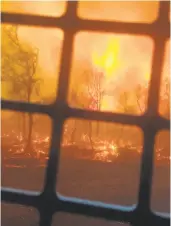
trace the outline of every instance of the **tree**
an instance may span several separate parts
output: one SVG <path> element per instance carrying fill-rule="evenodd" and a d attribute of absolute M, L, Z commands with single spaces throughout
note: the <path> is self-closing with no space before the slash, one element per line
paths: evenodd
<path fill-rule="evenodd" d="M 37 69 L 38 53 L 38 49 L 20 41 L 18 35 L 18 26 L 8 25 L 3 25 L 2 30 L 2 82 L 8 84 L 8 96 L 13 98 L 13 99 L 25 101 L 29 103 L 34 95 L 40 96 L 40 89 L 41 79 L 36 75 Z M 33 118 L 33 114 L 28 114 L 28 132 L 26 141 L 26 150 L 28 151 L 32 149 L 32 144 L 31 139 L 32 141 Z M 27 114 L 23 113 L 23 137 L 25 138 L 26 134 L 25 129 L 26 125 L 26 115 Z"/>
<path fill-rule="evenodd" d="M 169 76 L 165 76 L 165 78 L 163 75 L 160 95 L 159 111 L 160 113 L 161 114 L 168 119 L 170 118 L 170 80 Z"/>
<path fill-rule="evenodd" d="M 74 60 L 75 64 L 72 65 L 71 76 L 69 87 L 69 91 L 68 100 L 70 106 L 73 107 L 84 109 L 87 109 L 89 104 L 89 100 L 87 96 L 86 89 L 86 76 L 85 76 L 87 72 L 91 68 L 89 67 L 89 63 L 86 58 L 85 60 L 80 61 Z M 71 143 L 75 142 L 77 131 L 80 135 L 80 133 L 86 133 L 85 128 L 82 127 L 82 130 L 81 127 L 79 125 L 81 124 L 81 120 L 72 119 L 67 122 L 67 133 L 70 137 L 70 139 L 69 139 Z"/>

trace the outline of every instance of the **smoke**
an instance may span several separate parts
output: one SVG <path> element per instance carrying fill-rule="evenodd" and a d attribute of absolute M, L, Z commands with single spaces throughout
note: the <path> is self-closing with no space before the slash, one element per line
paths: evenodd
<path fill-rule="evenodd" d="M 19 38 L 25 41 L 30 43 L 34 46 L 39 49 L 39 64 L 49 75 L 54 76 L 58 68 L 58 65 L 57 60 L 59 63 L 59 51 L 60 53 L 63 38 L 63 34 L 61 30 L 59 29 L 53 29 L 37 27 L 20 26 L 19 29 Z M 56 16 L 61 16 L 65 9 L 65 2 L 63 1 L 21 1 L 19 2 L 14 2 L 8 3 L 8 9 L 12 9 L 13 6 L 13 11 L 21 13 L 25 13 L 37 15 Z"/>
<path fill-rule="evenodd" d="M 91 1 L 91 3 L 88 1 L 80 1 L 80 10 L 78 10 L 78 14 L 82 17 L 87 17 L 87 15 L 92 19 L 98 19 L 111 20 L 129 22 L 151 22 L 156 19 L 158 11 L 158 7 L 159 3 L 158 1 L 149 1 L 144 0 L 140 1 Z"/>
<path fill-rule="evenodd" d="M 153 43 L 151 39 L 147 37 L 138 36 L 122 35 L 115 35 L 111 34 L 107 36 L 105 34 L 95 33 L 91 35 L 87 32 L 82 32 L 77 35 L 76 40 L 76 47 L 74 53 L 74 57 L 81 55 L 81 50 L 86 56 L 87 54 L 87 59 L 92 59 L 92 55 L 95 48 L 95 52 L 99 53 L 99 56 L 103 55 L 105 51 L 108 47 L 109 41 L 109 37 L 110 35 L 111 40 L 115 39 L 115 38 L 119 40 L 119 50 L 117 58 L 118 58 L 119 66 L 107 80 L 107 83 L 103 84 L 110 90 L 110 86 L 114 86 L 121 90 L 124 88 L 125 91 L 130 91 L 139 84 L 146 83 L 147 79 L 144 77 L 148 74 L 150 78 L 153 48 Z M 83 42 L 85 47 L 86 45 L 86 49 L 80 48 Z M 94 67 L 98 69 L 96 64 Z"/>
<path fill-rule="evenodd" d="M 121 52 L 120 60 L 122 64 L 122 68 L 117 71 L 118 76 L 112 79 L 120 86 L 123 85 L 123 80 L 126 84 L 125 88 L 130 89 L 138 83 L 143 82 L 145 74 L 150 73 L 151 56 L 153 46 L 151 41 L 146 37 L 138 37 L 126 35 L 124 36 L 119 36 Z M 88 14 L 92 18 L 101 19 L 99 17 L 124 21 L 151 22 L 156 18 L 158 9 L 158 2 L 149 2 L 145 1 L 131 2 L 119 2 L 115 1 L 111 2 L 102 2 L 98 1 L 94 2 L 81 1 L 79 11 L 78 9 L 78 14 L 85 18 Z M 53 77 L 56 72 L 59 65 L 60 52 L 63 38 L 63 34 L 61 30 L 57 29 L 38 28 L 22 26 L 19 31 L 20 38 L 33 44 L 39 49 L 39 63 L 41 67 L 49 72 Z M 12 10 L 18 12 L 50 16 L 61 16 L 65 11 L 66 1 L 25 1 L 21 2 L 10 3 L 7 5 L 13 4 Z M 94 46 L 98 49 L 105 49 L 108 39 L 111 34 L 108 35 L 88 32 L 84 32 L 76 34 L 76 39 L 74 55 L 79 60 L 87 58 L 91 58 Z M 129 71 L 133 71 L 131 72 L 127 73 Z"/>
<path fill-rule="evenodd" d="M 101 2 L 80 2 L 80 7 L 78 11 L 78 15 L 80 12 L 82 16 L 88 15 L 95 18 L 102 16 L 102 17 L 106 18 L 106 17 L 114 19 L 132 21 L 146 19 L 144 20 L 149 20 L 149 18 L 154 18 L 156 12 L 156 8 L 158 3 L 154 2 L 119 2 L 108 2 L 107 3 Z M 40 51 L 39 58 L 40 56 L 40 65 L 45 69 L 52 73 L 56 72 L 57 66 L 56 62 L 57 62 L 55 51 L 55 49 L 58 53 L 58 49 L 61 47 L 63 36 L 62 31 L 58 29 L 51 29 L 27 27 L 20 27 L 20 37 L 30 42 L 37 47 Z M 12 2 L 4 3 L 9 10 L 12 11 L 23 13 L 51 16 L 61 16 L 65 11 L 66 1 L 21 1 L 19 2 Z M 105 45 L 100 41 L 100 37 L 96 37 L 96 40 L 92 41 L 90 36 L 90 41 L 93 47 L 96 43 L 100 43 L 100 47 Z M 80 54 L 82 57 L 82 51 L 86 53 L 86 49 L 82 47 L 83 43 L 79 44 Z"/>
<path fill-rule="evenodd" d="M 21 26 L 19 29 L 19 38 L 30 43 L 39 49 L 39 65 L 44 69 L 54 75 L 57 69 L 57 58 L 59 62 L 59 53 L 61 49 L 62 40 L 63 38 L 63 34 L 61 30 L 57 29 L 48 29 L 31 27 Z"/>

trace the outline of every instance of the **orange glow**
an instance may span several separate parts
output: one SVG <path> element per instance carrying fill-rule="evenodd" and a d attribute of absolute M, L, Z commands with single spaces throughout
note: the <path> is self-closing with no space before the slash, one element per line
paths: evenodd
<path fill-rule="evenodd" d="M 114 97 L 113 97 L 106 95 L 104 96 L 103 97 L 101 103 L 101 110 L 104 111 L 112 111 L 116 108 L 115 103 Z"/>
<path fill-rule="evenodd" d="M 105 50 L 100 55 L 99 53 L 97 50 L 97 49 L 92 52 L 92 60 L 93 66 L 97 68 L 97 70 L 103 72 L 104 80 L 102 86 L 102 87 L 106 88 L 108 81 L 110 81 L 110 79 L 116 76 L 116 69 L 118 69 L 120 65 L 119 57 L 120 45 L 120 40 L 117 38 L 110 38 L 108 42 L 107 41 L 107 46 Z M 113 98 L 107 95 L 103 95 L 102 98 L 100 105 L 101 105 L 101 110 L 113 110 L 114 106 Z"/>
<path fill-rule="evenodd" d="M 109 78 L 114 75 L 113 73 L 115 72 L 116 68 L 118 68 L 120 64 L 119 61 L 118 57 L 119 51 L 119 40 L 115 38 L 111 38 L 107 44 L 107 47 L 103 54 L 100 56 L 98 55 L 97 50 L 92 53 L 92 61 L 94 65 L 98 67 L 98 68 L 104 72 L 106 78 Z"/>
<path fill-rule="evenodd" d="M 94 32 L 84 32 L 83 37 L 76 39 L 76 46 L 78 46 L 77 58 L 80 61 L 75 63 L 78 65 L 86 65 L 86 54 L 90 55 L 88 59 L 91 63 L 94 73 L 100 72 L 104 75 L 100 83 L 100 92 L 102 93 L 98 110 L 107 111 L 120 111 L 118 102 L 121 95 L 127 92 L 129 95 L 129 99 L 126 104 L 130 107 L 136 107 L 138 100 L 141 109 L 145 110 L 145 99 L 147 94 L 144 94 L 149 82 L 151 74 L 150 69 L 151 65 L 150 62 L 152 49 L 152 45 L 147 38 L 127 35 L 120 36 L 111 34 L 98 34 Z M 56 56 L 61 50 L 63 35 L 62 31 L 58 29 L 51 29 L 35 27 L 19 26 L 18 33 L 20 41 L 22 42 L 31 44 L 39 49 L 38 65 L 42 70 L 41 72 L 45 81 L 41 88 L 44 97 L 51 96 L 52 84 L 55 81 L 50 78 L 56 78 L 60 68 L 57 66 L 57 57 L 59 66 L 60 54 Z M 119 148 L 125 145 L 123 141 L 121 145 L 110 142 L 104 141 L 102 145 L 98 148 L 101 152 L 95 154 L 94 160 L 109 161 L 107 156 L 111 155 L 117 158 L 119 155 Z M 45 14 L 46 9 L 49 14 L 54 15 L 54 8 L 51 4 L 47 3 L 47 7 L 38 3 L 29 2 L 29 4 L 21 3 L 19 12 L 20 11 L 29 13 L 38 14 L 39 10 L 44 14 Z M 41 142 L 48 143 L 50 142 L 50 137 L 45 137 L 43 138 L 37 137 L 33 141 L 34 145 L 41 144 Z M 81 73 L 77 71 L 74 75 L 75 76 L 78 72 L 80 80 L 73 85 L 78 89 L 79 87 L 78 83 L 86 82 L 81 80 L 84 68 L 81 68 Z M 139 84 L 145 90 L 143 94 L 140 94 L 139 100 L 136 95 L 136 90 Z M 168 68 L 169 61 L 167 58 L 167 64 L 164 68 L 164 76 L 169 75 Z M 45 152 L 37 148 L 37 157 L 40 159 Z M 77 103 L 80 107 L 84 101 L 84 97 L 81 92 L 79 92 L 81 103 Z M 163 100 L 169 99 L 165 90 L 161 95 Z M 24 140 L 21 134 L 16 137 L 20 141 Z M 143 15 L 136 14 L 137 20 L 139 16 L 143 19 Z M 111 87 L 114 94 L 109 94 Z M 161 159 L 161 154 L 158 152 L 158 158 Z M 137 106 L 135 115 L 139 111 Z M 76 145 L 76 140 L 71 143 Z M 86 48 L 82 48 L 83 42 Z M 23 152 L 23 148 L 17 151 Z M 93 90 L 91 94 L 97 93 Z M 64 146 L 70 144 L 68 141 Z M 162 107 L 164 110 L 165 102 Z M 141 153 L 141 149 L 137 152 Z M 85 97 L 85 102 L 88 102 Z M 4 89 L 8 89 L 5 86 Z M 18 1 L 17 5 L 20 4 Z M 11 136 L 7 134 L 6 136 Z"/>
<path fill-rule="evenodd" d="M 151 75 L 148 74 L 150 73 L 146 73 L 144 77 L 147 82 L 150 80 Z"/>

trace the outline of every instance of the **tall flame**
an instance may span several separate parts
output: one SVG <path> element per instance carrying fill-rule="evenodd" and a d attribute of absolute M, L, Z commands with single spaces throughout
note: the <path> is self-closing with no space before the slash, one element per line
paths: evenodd
<path fill-rule="evenodd" d="M 117 70 L 120 65 L 119 58 L 120 43 L 118 39 L 116 38 L 111 38 L 109 41 L 105 50 L 102 54 L 98 54 L 97 50 L 92 53 L 92 60 L 93 64 L 98 70 L 102 71 L 104 76 L 104 80 L 102 86 L 106 89 L 107 84 L 109 80 L 115 76 L 116 76 L 116 72 L 115 74 L 116 68 Z M 105 95 L 102 97 L 101 104 L 101 110 L 113 110 L 114 106 L 114 98 L 110 98 L 112 97 Z"/>
<path fill-rule="evenodd" d="M 92 57 L 93 64 L 103 71 L 105 77 L 110 78 L 112 76 L 113 76 L 114 71 L 118 68 L 120 64 L 119 63 L 118 54 L 119 56 L 119 40 L 115 38 L 112 38 L 109 42 L 106 49 L 102 55 L 100 57 L 96 50 L 93 52 Z"/>

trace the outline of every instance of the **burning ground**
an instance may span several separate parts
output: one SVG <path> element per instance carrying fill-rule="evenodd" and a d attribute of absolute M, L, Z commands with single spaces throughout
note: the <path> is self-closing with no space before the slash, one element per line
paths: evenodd
<path fill-rule="evenodd" d="M 115 162 L 139 162 L 143 147 L 143 138 L 141 130 L 136 127 L 100 122 L 84 120 L 76 120 L 72 119 L 67 121 L 64 125 L 60 151 L 62 158 L 77 159 L 87 159 L 92 161 Z M 1 138 L 2 150 L 2 162 L 6 164 L 18 162 L 20 164 L 25 162 L 24 157 L 28 163 L 32 161 L 38 164 L 42 163 L 47 160 L 51 141 L 50 136 L 51 130 L 50 121 L 46 116 L 34 115 L 33 120 L 31 141 L 27 139 L 29 125 L 27 122 L 25 130 L 26 133 L 24 137 L 22 130 L 20 130 L 23 126 L 22 117 L 19 117 L 19 113 L 13 113 L 13 116 L 7 120 L 2 121 L 2 134 Z M 170 160 L 170 143 L 169 132 L 163 131 L 157 135 L 155 145 L 155 158 L 157 163 L 169 164 Z"/>
<path fill-rule="evenodd" d="M 65 123 L 63 130 L 63 138 L 60 151 L 61 157 L 59 175 L 59 183 L 57 189 L 61 194 L 126 205 L 135 204 L 139 181 L 139 172 L 143 141 L 143 137 L 139 128 L 106 123 L 71 119 Z M 154 48 L 152 40 L 146 37 L 88 32 L 79 32 L 74 39 L 73 57 L 70 76 L 70 83 L 68 99 L 68 104 L 72 107 L 92 110 L 117 112 L 127 114 L 142 115 L 146 109 L 151 73 L 151 67 L 152 53 Z M 49 103 L 53 101 L 56 96 L 57 83 L 60 67 L 61 52 L 63 41 L 63 32 L 58 29 L 50 29 L 13 25 L 2 25 L 2 97 L 6 99 L 18 100 L 28 102 Z M 32 115 L 10 112 L 2 112 L 2 185 L 11 187 L 35 190 L 39 190 L 43 188 L 44 172 L 48 157 L 51 132 L 50 120 L 40 115 Z M 151 22 L 157 15 L 157 2 L 131 3 L 123 3 L 121 11 L 121 3 L 108 3 L 104 8 L 102 2 L 91 2 L 94 7 L 87 2 L 82 2 L 77 13 L 83 17 L 92 17 L 96 18 L 100 16 L 113 19 L 113 15 L 122 20 Z M 169 132 L 163 131 L 156 136 L 155 145 L 155 166 L 153 184 L 152 208 L 163 212 L 169 210 L 169 187 L 170 141 Z M 14 11 L 45 15 L 58 16 L 64 11 L 64 2 L 57 3 L 15 2 L 3 2 L 4 11 Z M 159 114 L 163 117 L 170 118 L 170 107 L 169 98 L 170 94 L 169 49 L 169 40 L 166 44 L 160 92 Z M 22 207 L 14 211 L 11 207 L 2 205 L 3 226 L 14 224 L 19 225 L 30 221 L 35 217 L 29 215 L 34 212 L 31 208 L 26 210 Z M 59 215 L 60 224 L 76 224 L 80 225 L 80 219 L 72 218 L 68 214 L 64 221 Z M 97 11 L 101 8 L 105 9 L 102 14 Z M 92 226 L 97 223 L 93 220 Z M 96 222 L 103 225 L 105 222 Z M 89 224 L 84 218 L 85 224 Z M 22 213 L 22 218 L 18 217 Z M 112 8 L 116 9 L 114 13 Z M 6 216 L 10 214 L 11 218 Z"/>

